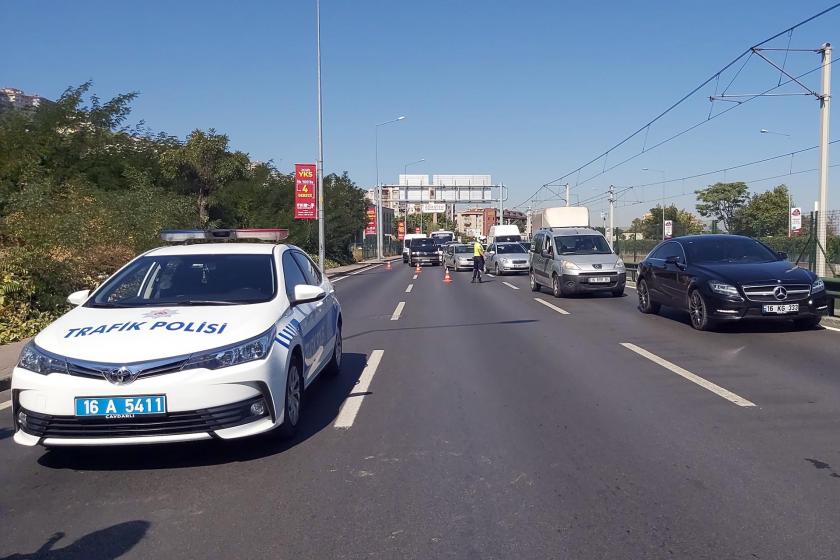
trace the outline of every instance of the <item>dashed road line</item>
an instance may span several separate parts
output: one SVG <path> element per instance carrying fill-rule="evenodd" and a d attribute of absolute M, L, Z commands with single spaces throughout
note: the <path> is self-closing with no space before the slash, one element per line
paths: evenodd
<path fill-rule="evenodd" d="M 625 286 L 628 288 L 633 289 L 637 289 L 636 284 L 637 283 L 631 282 L 626 282 Z"/>
<path fill-rule="evenodd" d="M 491 273 L 490 274 L 489 272 L 485 274 L 486 276 L 491 277 L 495 277 L 495 275 Z"/>
<path fill-rule="evenodd" d="M 515 290 L 519 290 L 520 288 L 508 282 L 504 281 L 501 283 Z"/>
<path fill-rule="evenodd" d="M 391 321 L 395 321 L 399 319 L 405 305 L 405 301 L 402 301 L 398 303 L 396 308 L 390 319 Z"/>
<path fill-rule="evenodd" d="M 383 266 L 382 264 L 378 264 L 374 265 L 368 266 L 335 279 L 330 279 L 331 284 L 341 281 L 351 276 L 357 275 L 368 271 L 378 267 Z"/>
<path fill-rule="evenodd" d="M 369 387 L 372 380 L 382 359 L 384 352 L 383 350 L 373 350 L 361 375 L 357 383 L 353 388 L 353 393 L 349 394 L 345 400 L 339 412 L 334 425 L 335 428 L 350 428 L 353 424 L 362 404 L 363 399 L 369 392 Z"/>
<path fill-rule="evenodd" d="M 754 403 L 695 374 L 638 346 L 631 343 L 621 343 L 622 346 L 688 380 L 741 407 L 752 407 L 756 406 Z"/>
<path fill-rule="evenodd" d="M 567 311 L 548 302 L 540 298 L 536 297 L 535 296 L 534 300 L 543 305 L 549 308 L 554 310 L 559 313 L 565 315 L 571 314 Z"/>
<path fill-rule="evenodd" d="M 12 405 L 11 401 L 6 401 L 1 403 L 0 404 L 0 410 L 4 410 L 11 407 Z"/>
<path fill-rule="evenodd" d="M 413 280 L 417 280 L 418 276 L 416 273 L 413 277 Z"/>
<path fill-rule="evenodd" d="M 411 292 L 413 288 L 413 284 L 409 284 L 406 289 L 405 292 L 405 293 L 409 293 Z"/>

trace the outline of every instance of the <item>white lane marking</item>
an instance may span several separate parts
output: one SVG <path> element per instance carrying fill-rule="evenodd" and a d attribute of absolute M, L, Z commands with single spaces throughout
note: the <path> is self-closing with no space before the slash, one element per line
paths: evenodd
<path fill-rule="evenodd" d="M 334 424 L 334 428 L 350 428 L 353 424 L 366 393 L 368 393 L 369 387 L 384 354 L 384 350 L 373 350 L 361 375 L 356 385 L 353 387 L 352 392 L 345 400 L 341 408 Z"/>
<path fill-rule="evenodd" d="M 392 315 L 390 320 L 395 321 L 399 319 L 405 305 L 405 301 L 400 301 L 402 302 L 399 302 L 393 314 Z"/>
<path fill-rule="evenodd" d="M 7 401 L 0 403 L 0 410 L 3 410 L 7 408 L 10 408 L 12 405 L 11 401 Z"/>
<path fill-rule="evenodd" d="M 338 278 L 330 279 L 331 284 L 341 281 L 351 276 L 359 274 L 384 265 L 380 264 L 374 265 L 368 266 L 357 271 L 352 272 Z"/>
<path fill-rule="evenodd" d="M 495 277 L 495 275 L 491 273 L 487 272 L 489 273 L 486 273 L 486 276 L 491 277 Z"/>
<path fill-rule="evenodd" d="M 642 348 L 631 343 L 621 343 L 622 346 L 673 372 L 690 381 L 741 407 L 751 407 L 756 406 L 754 403 L 740 396 L 678 366 Z"/>
<path fill-rule="evenodd" d="M 840 328 L 838 328 L 826 326 L 823 325 L 823 329 L 824 327 L 825 329 L 837 332 L 840 332 Z"/>
<path fill-rule="evenodd" d="M 411 292 L 413 288 L 413 284 L 409 284 L 406 289 L 405 292 L 405 293 L 409 293 Z"/>
<path fill-rule="evenodd" d="M 566 315 L 570 314 L 569 312 L 546 301 L 540 298 L 536 297 L 535 296 L 534 300 L 556 311 L 561 314 Z"/>
<path fill-rule="evenodd" d="M 504 281 L 502 283 L 507 286 L 515 290 L 519 290 L 520 288 L 508 282 Z"/>
<path fill-rule="evenodd" d="M 415 280 L 419 277 L 417 276 L 419 275 L 415 274 L 412 279 Z"/>
<path fill-rule="evenodd" d="M 626 287 L 632 289 L 637 289 L 636 284 L 632 282 L 626 282 Z"/>

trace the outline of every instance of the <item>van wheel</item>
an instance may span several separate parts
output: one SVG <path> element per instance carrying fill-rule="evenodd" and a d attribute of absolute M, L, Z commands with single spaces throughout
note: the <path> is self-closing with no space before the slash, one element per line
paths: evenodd
<path fill-rule="evenodd" d="M 535 292 L 539 292 L 541 289 L 541 285 L 536 281 L 535 274 L 532 269 L 529 273 L 529 283 L 531 291 Z"/>
<path fill-rule="evenodd" d="M 659 312 L 660 308 L 660 304 L 652 300 L 646 281 L 644 279 L 640 279 L 637 285 L 637 291 L 639 302 L 638 308 L 642 313 L 649 314 L 654 314 Z"/>
<path fill-rule="evenodd" d="M 555 274 L 552 278 L 552 292 L 555 298 L 563 297 L 564 293 L 563 294 L 562 282 L 561 278 Z"/>

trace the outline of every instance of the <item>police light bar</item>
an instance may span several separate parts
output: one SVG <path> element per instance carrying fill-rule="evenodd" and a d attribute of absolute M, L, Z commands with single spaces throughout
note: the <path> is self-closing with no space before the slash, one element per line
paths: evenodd
<path fill-rule="evenodd" d="M 161 239 L 166 242 L 183 242 L 193 240 L 203 240 L 207 241 L 222 240 L 239 240 L 248 239 L 278 242 L 284 240 L 288 237 L 289 233 L 288 229 L 272 228 L 267 228 L 263 229 L 216 229 L 202 230 L 198 229 L 180 230 L 161 230 Z"/>

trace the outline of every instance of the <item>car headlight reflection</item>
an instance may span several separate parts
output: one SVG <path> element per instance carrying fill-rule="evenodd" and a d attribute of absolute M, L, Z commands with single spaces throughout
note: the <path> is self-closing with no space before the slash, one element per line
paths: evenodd
<path fill-rule="evenodd" d="M 31 341 L 24 346 L 18 362 L 18 367 L 37 373 L 46 375 L 52 373 L 67 373 L 68 369 L 67 362 L 63 357 L 47 353 L 41 349 Z"/>
<path fill-rule="evenodd" d="M 717 281 L 710 281 L 709 286 L 712 291 L 718 294 L 727 296 L 732 297 L 741 297 L 736 287 L 729 284 Z"/>
<path fill-rule="evenodd" d="M 196 368 L 217 369 L 254 361 L 266 358 L 271 348 L 271 343 L 275 334 L 275 328 L 273 327 L 261 335 L 237 344 L 191 355 L 182 369 L 192 369 Z"/>

